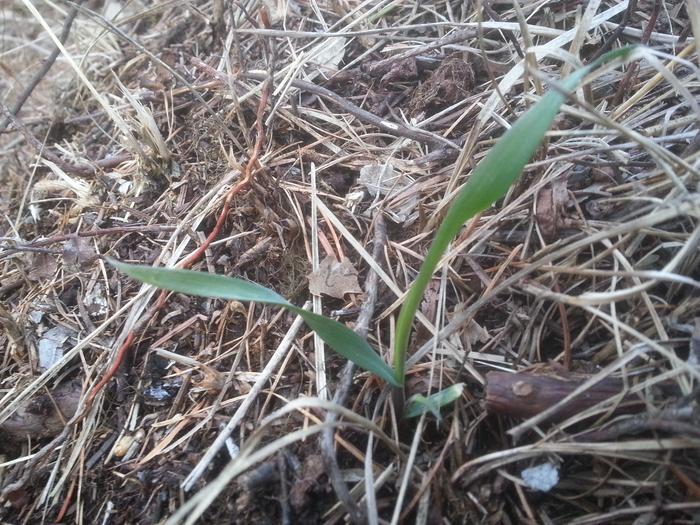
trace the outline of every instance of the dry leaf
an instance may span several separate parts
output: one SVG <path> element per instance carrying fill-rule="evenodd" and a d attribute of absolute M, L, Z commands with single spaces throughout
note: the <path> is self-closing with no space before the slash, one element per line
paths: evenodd
<path fill-rule="evenodd" d="M 309 289 L 312 294 L 317 295 L 324 294 L 341 299 L 348 293 L 363 293 L 358 281 L 358 273 L 350 261 L 345 257 L 341 262 L 332 256 L 328 256 L 320 262 L 318 270 L 309 275 Z"/>
<path fill-rule="evenodd" d="M 223 389 L 226 380 L 225 375 L 209 366 L 203 364 L 199 364 L 199 368 L 203 375 L 203 378 L 195 383 L 195 387 L 205 391 L 210 394 L 215 395 Z"/>
<path fill-rule="evenodd" d="M 28 273 L 29 279 L 33 281 L 39 281 L 52 278 L 58 267 L 58 262 L 56 256 L 52 254 L 42 253 L 37 253 L 32 256 L 31 266 Z"/>
<path fill-rule="evenodd" d="M 102 283 L 98 282 L 86 293 L 84 299 L 84 304 L 88 312 L 92 316 L 103 316 L 108 312 L 109 307 L 106 295 Z"/>
<path fill-rule="evenodd" d="M 75 273 L 80 272 L 82 267 L 96 259 L 96 253 L 93 247 L 89 241 L 78 236 L 74 236 L 63 244 L 63 255 L 65 270 L 69 273 Z"/>
<path fill-rule="evenodd" d="M 560 230 L 571 225 L 572 220 L 568 215 L 567 211 L 573 204 L 573 200 L 567 189 L 567 179 L 555 179 L 552 183 L 550 187 L 545 188 L 538 193 L 537 204 L 536 219 L 543 236 L 546 241 L 552 241 L 557 240 L 560 236 Z"/>
<path fill-rule="evenodd" d="M 413 188 L 414 182 L 410 177 L 395 170 L 392 164 L 385 164 L 371 164 L 363 166 L 360 170 L 359 183 L 365 187 L 370 196 L 376 199 L 380 197 L 386 197 L 384 210 L 395 223 L 406 223 L 419 203 L 419 193 Z"/>
<path fill-rule="evenodd" d="M 312 61 L 326 71 L 336 71 L 340 62 L 344 58 L 346 39 L 339 36 L 339 38 L 331 38 L 327 45 L 322 46 L 317 54 L 312 59 Z"/>
<path fill-rule="evenodd" d="M 325 466 L 321 455 L 316 454 L 307 457 L 304 462 L 301 479 L 296 479 L 291 488 L 289 494 L 289 500 L 290 504 L 295 511 L 299 512 L 306 508 L 310 504 L 311 500 L 312 494 L 317 485 L 318 481 L 325 471 Z"/>
<path fill-rule="evenodd" d="M 360 170 L 360 174 L 358 182 L 364 186 L 372 197 L 383 196 L 393 189 L 403 189 L 406 183 L 401 181 L 401 175 L 395 172 L 392 164 L 372 164 L 363 166 Z"/>
<path fill-rule="evenodd" d="M 467 351 L 471 351 L 473 346 L 477 343 L 481 343 L 483 344 L 489 341 L 490 336 L 487 330 L 472 319 L 461 331 L 461 338 L 465 348 Z"/>

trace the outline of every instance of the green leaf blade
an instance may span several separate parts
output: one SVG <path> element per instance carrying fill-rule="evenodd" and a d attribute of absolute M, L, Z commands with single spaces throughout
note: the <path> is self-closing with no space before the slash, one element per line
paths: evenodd
<path fill-rule="evenodd" d="M 176 292 L 205 297 L 243 301 L 252 301 L 288 307 L 290 303 L 277 293 L 265 287 L 242 279 L 207 273 L 188 270 L 164 268 L 123 263 L 112 259 L 108 259 L 109 263 L 125 274 L 142 282 L 164 289 Z"/>
<path fill-rule="evenodd" d="M 396 380 L 392 370 L 369 345 L 366 340 L 342 324 L 301 308 L 294 306 L 288 308 L 300 315 L 304 320 L 334 351 L 353 362 L 359 367 L 372 372 L 385 381 L 395 386 L 401 386 Z"/>
<path fill-rule="evenodd" d="M 391 369 L 364 339 L 341 323 L 310 312 L 290 303 L 277 293 L 261 285 L 241 279 L 220 275 L 188 270 L 161 268 L 123 263 L 109 258 L 109 263 L 125 274 L 139 281 L 167 290 L 199 296 L 230 300 L 251 301 L 283 307 L 300 315 L 304 320 L 334 351 L 393 385 L 398 386 Z"/>
<path fill-rule="evenodd" d="M 496 144 L 476 169 L 453 202 L 436 233 L 435 237 L 417 277 L 408 293 L 397 322 L 394 369 L 397 377 L 405 375 L 403 370 L 408 339 L 415 314 L 423 294 L 442 256 L 451 241 L 466 221 L 487 208 L 506 193 L 511 184 L 517 179 L 527 163 L 537 149 L 564 99 L 560 93 L 550 91 L 534 106 L 524 114 L 517 121 Z"/>
<path fill-rule="evenodd" d="M 408 418 L 418 417 L 424 413 L 430 412 L 434 414 L 439 421 L 440 417 L 440 409 L 445 406 L 451 403 L 460 397 L 463 391 L 464 383 L 458 383 L 444 389 L 427 397 L 419 394 L 414 395 L 408 400 L 404 414 Z"/>
<path fill-rule="evenodd" d="M 417 276 L 407 295 L 397 320 L 394 350 L 394 371 L 396 379 L 403 383 L 408 342 L 414 318 L 424 292 L 443 254 L 464 223 L 478 213 L 486 209 L 507 193 L 508 189 L 519 176 L 536 151 L 569 92 L 573 91 L 590 71 L 612 60 L 620 58 L 625 59 L 633 54 L 634 47 L 611 51 L 585 67 L 581 68 L 559 83 L 558 87 L 550 90 L 532 107 L 519 117 L 510 129 L 502 136 L 476 168 L 451 205 L 435 235 L 434 239 Z"/>

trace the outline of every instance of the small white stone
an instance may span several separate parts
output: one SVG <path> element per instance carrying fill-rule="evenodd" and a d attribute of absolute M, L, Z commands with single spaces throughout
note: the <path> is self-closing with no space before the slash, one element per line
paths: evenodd
<path fill-rule="evenodd" d="M 528 488 L 544 492 L 550 491 L 559 481 L 559 473 L 556 467 L 550 463 L 545 463 L 537 466 L 525 469 L 521 473 L 521 477 Z"/>

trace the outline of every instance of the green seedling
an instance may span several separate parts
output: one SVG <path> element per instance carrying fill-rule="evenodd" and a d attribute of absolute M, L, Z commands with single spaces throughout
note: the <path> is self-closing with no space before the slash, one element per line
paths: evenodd
<path fill-rule="evenodd" d="M 394 386 L 399 386 L 389 366 L 371 347 L 367 341 L 341 323 L 293 305 L 275 292 L 261 285 L 241 279 L 220 275 L 188 270 L 156 268 L 150 266 L 126 264 L 112 259 L 107 259 L 111 264 L 130 277 L 151 285 L 176 292 L 205 297 L 242 301 L 251 301 L 283 307 L 301 316 L 308 325 L 335 351 L 364 369 L 370 371 Z"/>
<path fill-rule="evenodd" d="M 427 397 L 420 394 L 416 394 L 407 400 L 404 416 L 408 418 L 418 417 L 424 413 L 432 413 L 439 422 L 441 420 L 440 409 L 448 405 L 460 397 L 464 387 L 464 383 L 458 383 L 444 389 Z"/>
<path fill-rule="evenodd" d="M 464 223 L 503 197 L 509 188 L 517 179 L 541 143 L 566 96 L 578 86 L 587 74 L 600 66 L 617 58 L 627 58 L 634 48 L 630 47 L 609 52 L 587 66 L 576 71 L 551 90 L 517 120 L 515 124 L 507 131 L 479 164 L 450 206 L 436 233 L 435 237 L 416 278 L 407 295 L 399 315 L 396 326 L 393 367 L 396 381 L 403 385 L 405 376 L 405 367 L 408 343 L 414 319 L 421 299 L 445 251 Z"/>
<path fill-rule="evenodd" d="M 280 306 L 298 314 L 332 349 L 362 368 L 373 373 L 396 388 L 403 388 L 409 336 L 420 300 L 445 251 L 464 223 L 503 197 L 509 188 L 518 178 L 540 144 L 567 95 L 575 89 L 591 71 L 616 59 L 629 60 L 635 48 L 629 47 L 609 52 L 590 64 L 576 71 L 553 88 L 515 122 L 479 164 L 449 208 L 437 232 L 418 274 L 407 295 L 397 321 L 394 353 L 393 368 L 389 367 L 364 339 L 342 324 L 295 306 L 273 291 L 255 283 L 235 278 L 201 272 L 126 264 L 109 259 L 110 264 L 131 277 L 163 289 L 200 296 L 242 301 L 252 301 Z M 462 386 L 455 385 L 428 397 L 411 398 L 405 416 L 412 417 L 428 410 L 439 415 L 439 409 L 460 395 Z"/>

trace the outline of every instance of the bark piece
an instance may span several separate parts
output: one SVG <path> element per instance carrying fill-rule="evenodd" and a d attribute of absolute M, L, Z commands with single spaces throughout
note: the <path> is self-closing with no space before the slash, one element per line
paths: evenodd
<path fill-rule="evenodd" d="M 61 432 L 65 425 L 65 421 L 69 420 L 75 413 L 78 407 L 82 390 L 79 382 L 72 381 L 62 384 L 50 391 L 50 395 L 46 390 L 21 405 L 13 415 L 0 425 L 0 431 L 15 440 L 25 441 L 27 437 L 38 438 L 53 436 Z"/>

